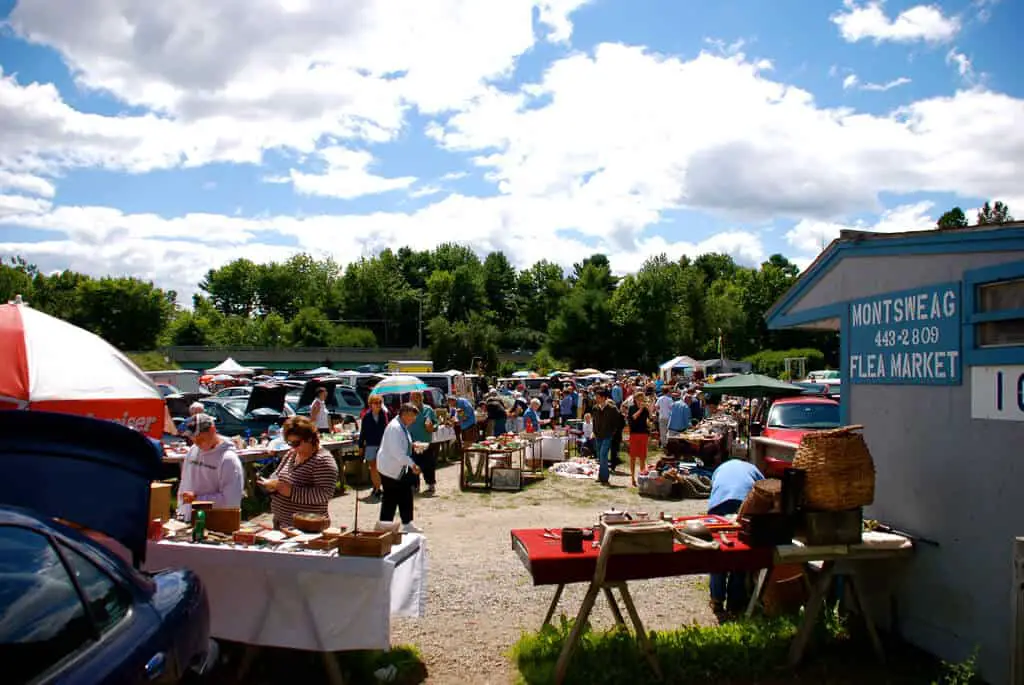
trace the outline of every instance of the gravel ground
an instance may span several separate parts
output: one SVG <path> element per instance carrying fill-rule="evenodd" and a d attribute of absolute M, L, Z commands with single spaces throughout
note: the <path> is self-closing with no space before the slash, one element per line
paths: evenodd
<path fill-rule="evenodd" d="M 511 548 L 509 530 L 514 528 L 580 526 L 593 525 L 599 512 L 610 507 L 680 515 L 701 513 L 707 509 L 705 500 L 661 501 L 641 497 L 629 486 L 629 477 L 613 475 L 611 488 L 603 488 L 593 481 L 571 479 L 550 475 L 518 492 L 460 492 L 457 462 L 438 469 L 437 496 L 416 498 L 415 522 L 425 530 L 429 555 L 427 615 L 419 619 L 393 619 L 391 643 L 417 646 L 424 656 L 429 674 L 427 684 L 436 685 L 452 683 L 503 684 L 514 682 L 516 672 L 506 653 L 523 631 L 539 629 L 555 586 L 532 587 L 529 575 Z M 631 583 L 635 602 L 648 629 L 667 629 L 690 623 L 714 623 L 708 604 L 705 577 L 681 577 Z M 574 616 L 587 586 L 580 584 L 566 587 L 558 611 Z M 352 494 L 332 501 L 331 514 L 339 523 L 352 520 Z M 599 600 L 591 619 L 596 628 L 610 627 L 614 622 L 606 604 Z M 375 520 L 378 506 L 360 503 L 360 520 Z"/>

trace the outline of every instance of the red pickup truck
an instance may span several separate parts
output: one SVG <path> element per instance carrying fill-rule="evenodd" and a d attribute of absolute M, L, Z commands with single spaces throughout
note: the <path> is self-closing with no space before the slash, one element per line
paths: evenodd
<path fill-rule="evenodd" d="M 801 396 L 776 400 L 769 409 L 766 426 L 761 436 L 794 445 L 792 450 L 767 448 L 763 461 L 765 477 L 780 478 L 785 468 L 790 465 L 793 455 L 803 436 L 811 431 L 836 428 L 841 425 L 839 403 L 830 398 L 813 396 Z"/>

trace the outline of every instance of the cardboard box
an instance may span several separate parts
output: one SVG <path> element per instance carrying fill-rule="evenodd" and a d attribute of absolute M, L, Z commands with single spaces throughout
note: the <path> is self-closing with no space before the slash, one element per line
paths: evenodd
<path fill-rule="evenodd" d="M 170 511 L 172 487 L 171 484 L 159 482 L 151 482 L 150 499 L 149 520 L 159 519 L 165 522 L 170 519 Z"/>

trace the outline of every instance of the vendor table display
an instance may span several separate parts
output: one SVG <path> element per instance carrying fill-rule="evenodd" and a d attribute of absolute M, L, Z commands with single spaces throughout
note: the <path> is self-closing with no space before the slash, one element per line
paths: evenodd
<path fill-rule="evenodd" d="M 556 584 L 557 588 L 543 622 L 549 624 L 566 583 L 590 582 L 569 637 L 564 645 L 555 670 L 555 684 L 564 681 L 569 661 L 599 593 L 604 593 L 617 624 L 622 626 L 625 622 L 612 590 L 618 590 L 652 669 L 660 678 L 660 668 L 628 588 L 628 581 L 682 575 L 737 571 L 752 571 L 768 567 L 772 560 L 771 549 L 749 547 L 738 540 L 735 531 L 719 530 L 713 543 L 694 540 L 692 544 L 680 544 L 676 537 L 692 540 L 681 534 L 675 535 L 669 522 L 643 522 L 631 524 L 600 526 L 593 529 L 595 539 L 603 529 L 600 541 L 584 540 L 579 551 L 566 551 L 567 544 L 561 537 L 569 535 L 569 529 L 511 530 L 513 548 L 531 575 L 534 585 Z"/>
<path fill-rule="evenodd" d="M 875 653 L 880 660 L 884 660 L 884 655 L 874 622 L 867 612 L 865 598 L 858 575 L 859 570 L 866 563 L 907 558 L 913 553 L 913 543 L 903 536 L 881 533 L 865 532 L 860 544 L 816 546 L 806 545 L 796 541 L 789 545 L 781 545 L 774 548 L 774 565 L 817 562 L 817 577 L 813 579 L 804 572 L 812 588 L 804 618 L 791 646 L 789 657 L 790 665 L 795 666 L 801 662 L 824 602 L 835 580 L 842 578 L 862 616 Z M 768 569 L 762 569 L 759 573 L 746 613 L 748 617 L 752 615 L 763 595 Z"/>
<path fill-rule="evenodd" d="M 463 449 L 460 464 L 460 489 L 481 486 L 487 489 L 495 487 L 496 471 L 511 472 L 497 474 L 500 489 L 519 489 L 521 485 L 521 476 L 524 465 L 526 443 L 513 434 L 507 434 L 494 438 L 490 438 Z M 511 487 L 513 478 L 518 482 L 518 487 Z"/>
<path fill-rule="evenodd" d="M 554 431 L 543 431 L 532 435 L 527 440 L 526 456 L 527 464 L 534 464 L 541 468 L 544 462 L 556 462 L 564 460 L 570 437 L 566 435 L 556 435 Z"/>
<path fill-rule="evenodd" d="M 186 567 L 198 574 L 206 588 L 210 607 L 211 636 L 255 646 L 268 646 L 324 652 L 390 648 L 390 616 L 423 616 L 426 596 L 426 551 L 422 536 L 407 533 L 386 558 L 339 556 L 336 550 L 319 551 L 283 546 L 272 548 L 252 545 L 214 544 L 162 541 L 148 543 L 146 569 Z"/>

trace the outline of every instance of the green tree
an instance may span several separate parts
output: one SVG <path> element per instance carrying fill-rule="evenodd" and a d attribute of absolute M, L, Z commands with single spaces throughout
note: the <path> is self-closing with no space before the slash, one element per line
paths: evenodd
<path fill-rule="evenodd" d="M 991 205 L 987 200 L 977 214 L 977 225 L 994 225 L 1006 223 L 1014 221 L 1013 216 L 1009 212 L 1009 207 L 1000 201 L 996 201 Z"/>
<path fill-rule="evenodd" d="M 576 271 L 575 284 L 564 300 L 560 311 L 549 327 L 549 349 L 554 356 L 567 360 L 574 364 L 593 364 L 606 369 L 615 358 L 614 340 L 617 332 L 613 328 L 608 285 L 613 280 L 606 260 L 586 260 Z"/>
<path fill-rule="evenodd" d="M 142 351 L 154 349 L 173 312 L 167 293 L 150 283 L 131 278 L 103 278 L 98 280 L 89 280 L 81 283 L 78 292 L 78 310 L 73 322 L 97 334 L 113 345 L 122 350 Z"/>
<path fill-rule="evenodd" d="M 225 315 L 249 316 L 259 307 L 258 288 L 258 275 L 261 268 L 248 259 L 237 259 L 217 269 L 210 269 L 199 285 L 200 290 L 206 293 L 216 308 Z"/>
<path fill-rule="evenodd" d="M 941 215 L 937 222 L 936 228 L 940 229 L 961 228 L 968 226 L 968 221 L 962 209 L 958 205 Z"/>
<path fill-rule="evenodd" d="M 483 284 L 486 305 L 493 314 L 494 320 L 501 330 L 508 330 L 514 325 L 516 316 L 516 304 L 515 300 L 517 273 L 502 251 L 489 253 L 483 263 Z"/>
<path fill-rule="evenodd" d="M 293 345 L 307 347 L 326 347 L 331 345 L 334 329 L 331 323 L 321 311 L 314 307 L 308 307 L 299 311 L 291 324 L 291 341 Z"/>
<path fill-rule="evenodd" d="M 28 263 L 18 255 L 14 257 L 0 259 L 0 304 L 13 300 L 16 296 L 21 295 L 24 301 L 34 303 L 34 280 L 38 274 L 38 269 L 33 265 Z"/>

